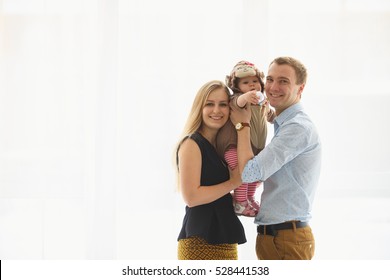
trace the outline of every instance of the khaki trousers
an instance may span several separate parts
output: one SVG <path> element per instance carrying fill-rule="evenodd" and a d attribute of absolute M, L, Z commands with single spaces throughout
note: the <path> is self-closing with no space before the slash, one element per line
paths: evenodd
<path fill-rule="evenodd" d="M 315 247 L 315 242 L 310 225 L 303 228 L 299 228 L 282 230 L 278 230 L 276 236 L 259 234 L 257 235 L 256 244 L 256 253 L 259 260 L 311 260 L 314 255 Z"/>

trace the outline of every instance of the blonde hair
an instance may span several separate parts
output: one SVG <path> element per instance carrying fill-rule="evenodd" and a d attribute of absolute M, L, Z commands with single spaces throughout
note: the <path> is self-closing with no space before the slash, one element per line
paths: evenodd
<path fill-rule="evenodd" d="M 203 122 L 202 115 L 203 109 L 207 100 L 212 92 L 218 89 L 224 89 L 229 100 L 230 96 L 229 91 L 226 85 L 221 81 L 217 80 L 213 80 L 204 84 L 198 91 L 193 102 L 191 110 L 189 114 L 186 122 L 179 142 L 178 142 L 174 151 L 174 160 L 176 168 L 177 178 L 178 180 L 178 153 L 181 145 L 185 139 L 189 136 L 198 131 L 201 126 Z"/>
<path fill-rule="evenodd" d="M 214 80 L 208 82 L 201 87 L 198 91 L 197 95 L 196 95 L 190 112 L 185 125 L 182 135 L 183 137 L 187 135 L 193 134 L 195 132 L 201 127 L 202 123 L 202 112 L 206 102 L 209 97 L 210 93 L 218 89 L 223 88 L 226 93 L 229 99 L 229 92 L 227 88 L 222 81 Z"/>

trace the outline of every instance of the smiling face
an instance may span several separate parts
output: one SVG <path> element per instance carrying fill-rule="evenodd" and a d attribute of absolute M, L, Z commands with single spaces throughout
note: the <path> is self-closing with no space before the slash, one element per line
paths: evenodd
<path fill-rule="evenodd" d="M 211 92 L 205 102 L 202 112 L 202 131 L 211 130 L 216 132 L 228 121 L 230 111 L 229 106 L 229 98 L 224 88 L 218 88 Z"/>
<path fill-rule="evenodd" d="M 295 71 L 293 67 L 289 65 L 285 64 L 280 65 L 276 63 L 272 63 L 269 68 L 267 77 L 266 78 L 265 90 L 269 101 L 271 106 L 275 108 L 277 116 L 287 108 L 294 104 L 298 103 L 301 97 L 301 94 L 304 88 L 305 84 L 297 84 L 297 79 Z"/>

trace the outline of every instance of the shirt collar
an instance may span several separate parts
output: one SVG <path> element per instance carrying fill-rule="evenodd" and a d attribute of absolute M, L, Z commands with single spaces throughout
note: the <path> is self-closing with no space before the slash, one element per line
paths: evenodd
<path fill-rule="evenodd" d="M 275 118 L 274 123 L 275 121 L 278 125 L 279 126 L 285 122 L 287 120 L 291 118 L 291 116 L 300 111 L 303 111 L 303 107 L 301 103 L 299 102 L 297 103 L 292 105 L 286 109 L 279 115 Z"/>

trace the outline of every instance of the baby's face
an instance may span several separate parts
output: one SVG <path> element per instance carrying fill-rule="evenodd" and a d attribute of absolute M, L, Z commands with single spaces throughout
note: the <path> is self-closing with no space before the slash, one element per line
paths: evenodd
<path fill-rule="evenodd" d="M 261 89 L 261 85 L 258 77 L 256 76 L 247 76 L 249 77 L 240 78 L 239 82 L 238 83 L 238 87 L 242 93 L 245 93 L 252 90 L 260 91 Z"/>

